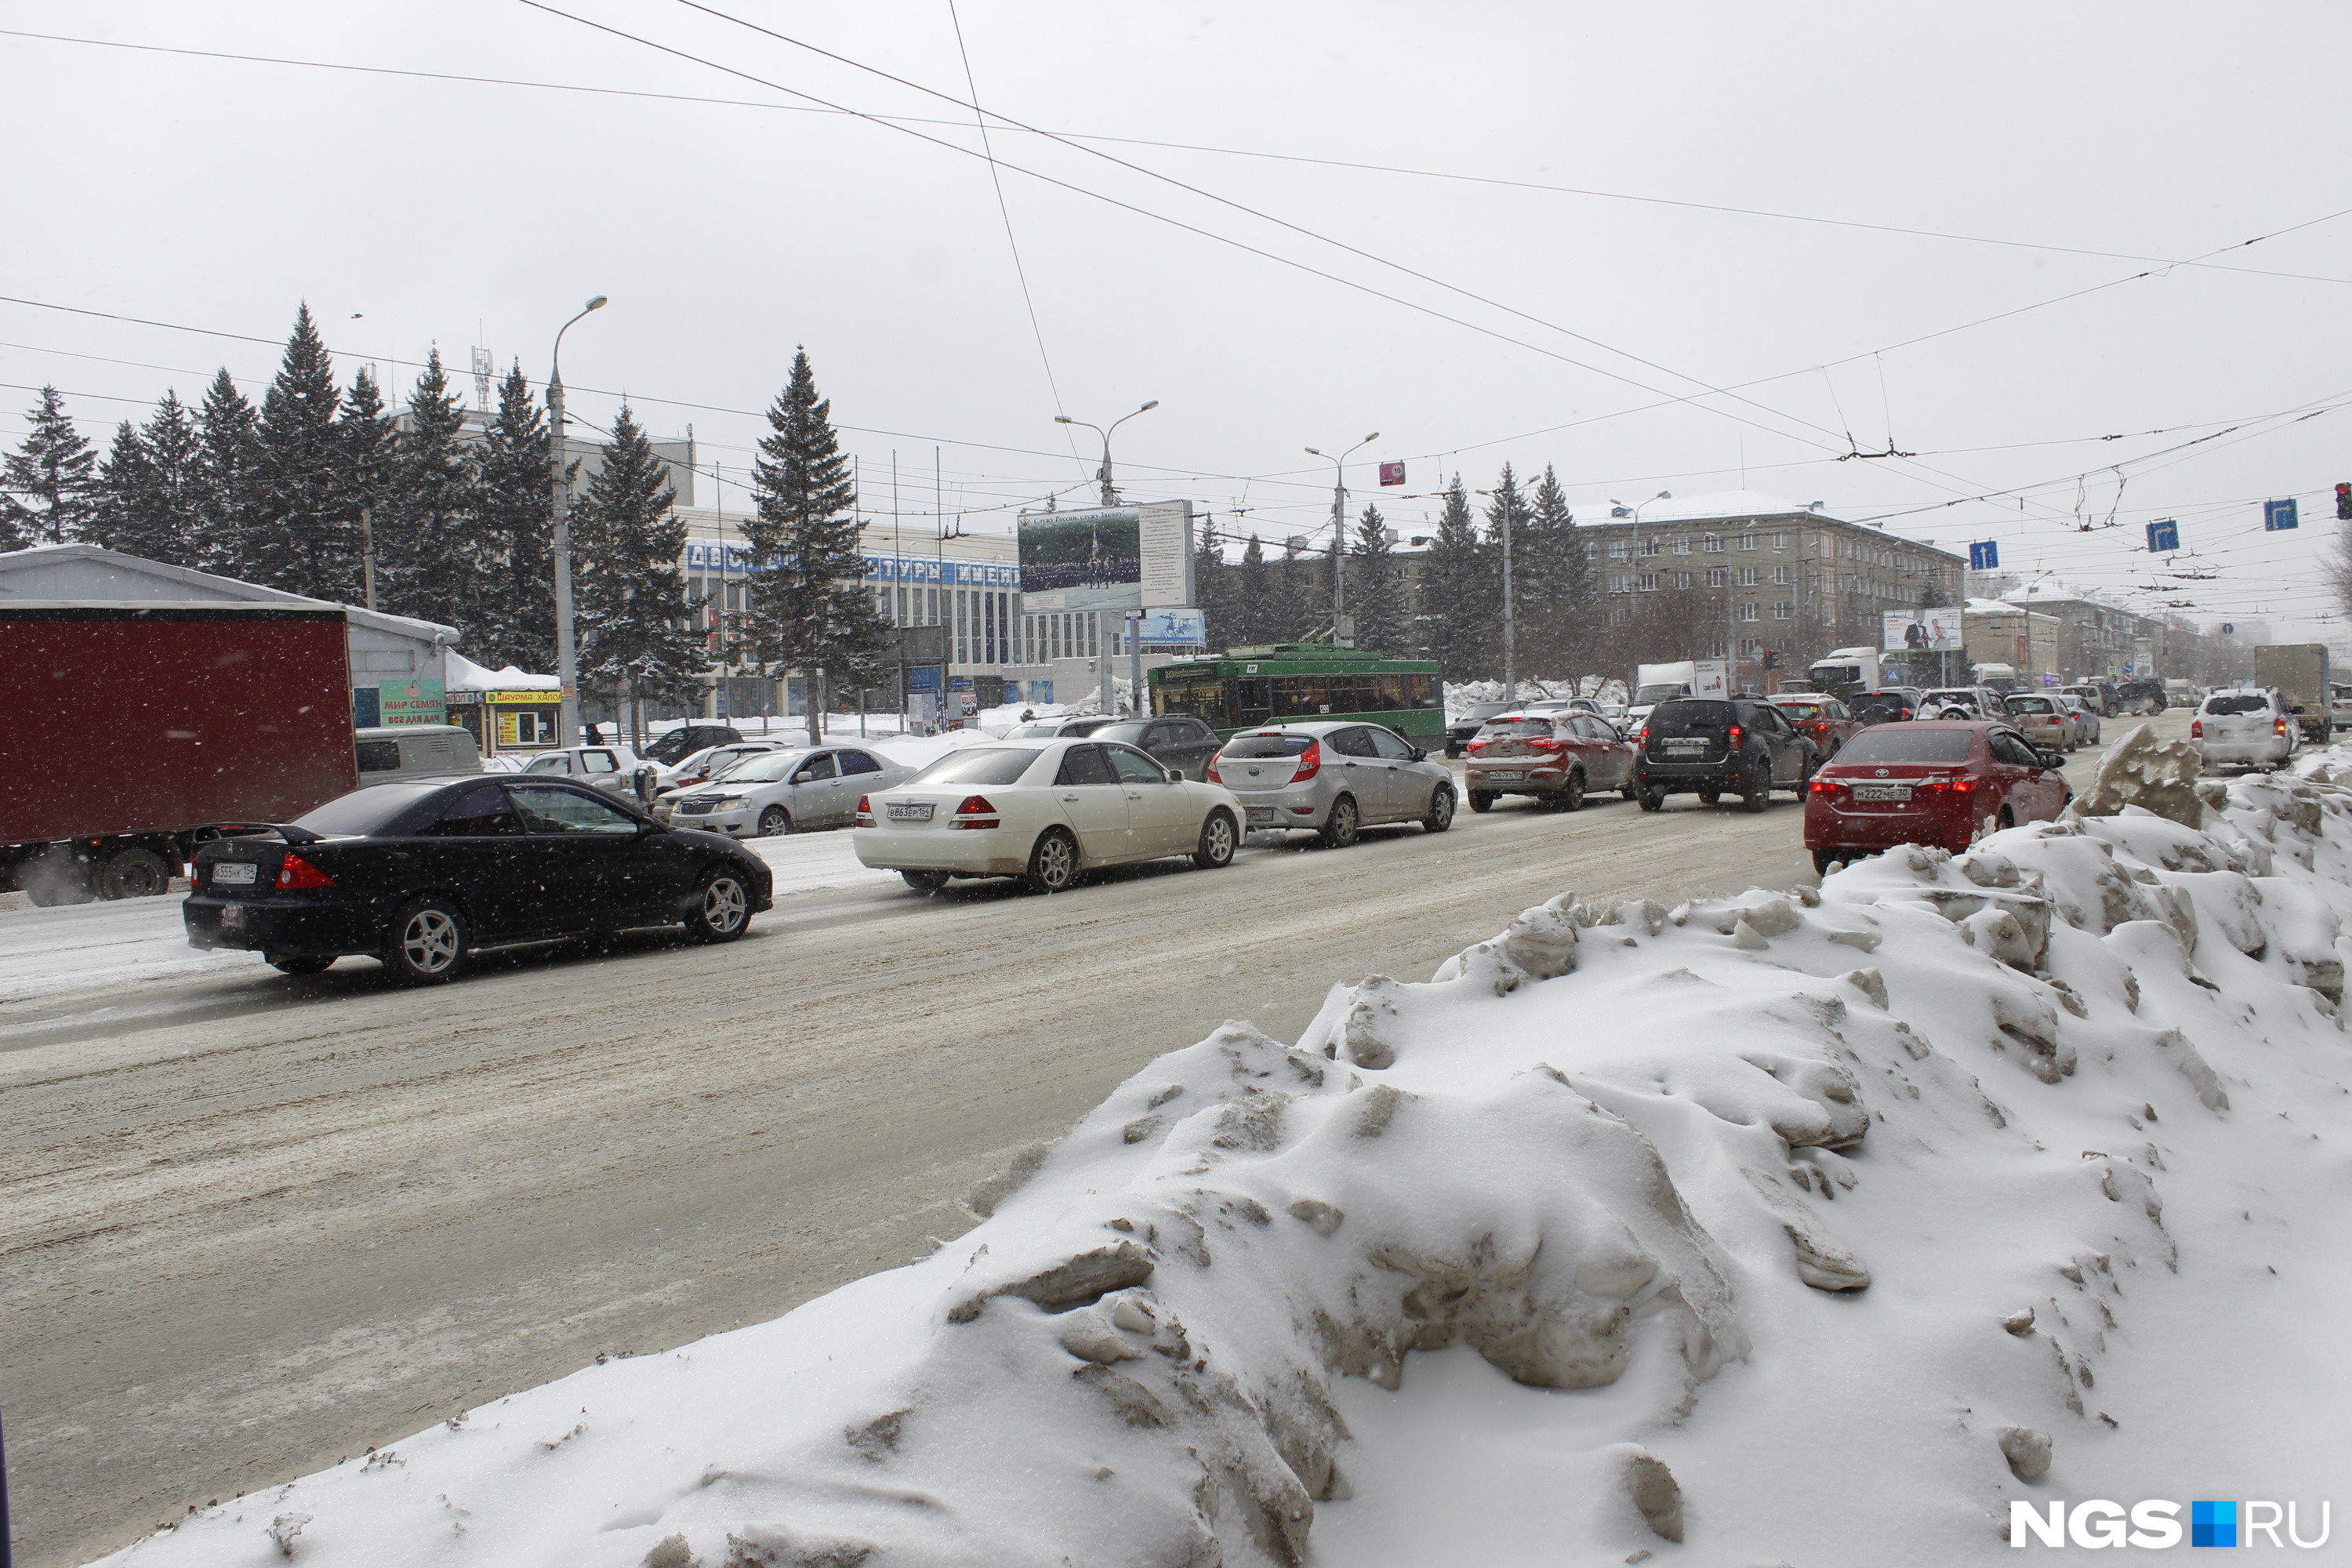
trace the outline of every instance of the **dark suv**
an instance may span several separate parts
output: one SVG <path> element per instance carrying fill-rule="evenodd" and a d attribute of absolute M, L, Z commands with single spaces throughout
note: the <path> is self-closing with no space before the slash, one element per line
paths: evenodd
<path fill-rule="evenodd" d="M 691 753 L 716 745 L 739 743 L 745 738 L 730 725 L 704 721 L 686 724 L 667 731 L 650 743 L 641 756 L 666 767 L 672 766 Z"/>
<path fill-rule="evenodd" d="M 1636 798 L 1643 811 L 1659 811 L 1667 794 L 1694 792 L 1704 804 L 1715 805 L 1724 794 L 1741 795 L 1748 811 L 1763 812 L 1773 788 L 1802 794 L 1822 760 L 1819 749 L 1767 700 L 1677 698 L 1656 706 L 1638 736 L 1639 753 L 1635 772 Z"/>

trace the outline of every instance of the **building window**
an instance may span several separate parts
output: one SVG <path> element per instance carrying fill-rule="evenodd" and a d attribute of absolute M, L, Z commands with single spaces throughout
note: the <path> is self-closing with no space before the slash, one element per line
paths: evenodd
<path fill-rule="evenodd" d="M 1612 594 L 1624 594 L 1631 591 L 1632 579 L 1629 574 L 1613 574 L 1609 576 L 1609 592 Z"/>
<path fill-rule="evenodd" d="M 1641 554 L 1646 557 L 1653 557 L 1662 553 L 1662 541 L 1654 535 L 1642 542 Z"/>
<path fill-rule="evenodd" d="M 1752 622 L 1759 619 L 1759 605 L 1755 600 L 1740 601 L 1737 607 L 1736 619 L 1742 622 Z"/>
<path fill-rule="evenodd" d="M 1753 587 L 1759 584 L 1760 573 L 1758 567 L 1738 568 L 1738 585 L 1742 587 Z"/>
<path fill-rule="evenodd" d="M 1706 586 L 1711 589 L 1723 587 L 1726 584 L 1727 567 L 1714 567 L 1706 570 Z"/>
<path fill-rule="evenodd" d="M 1674 586 L 1678 589 L 1688 590 L 1694 586 L 1694 574 L 1686 570 L 1674 574 Z"/>
<path fill-rule="evenodd" d="M 1690 555 L 1693 552 L 1693 541 L 1688 535 L 1679 535 L 1673 540 L 1672 549 L 1674 553 L 1679 555 Z"/>
<path fill-rule="evenodd" d="M 1788 585 L 1791 580 L 1790 568 L 1784 563 L 1772 568 L 1772 581 L 1775 585 Z"/>
<path fill-rule="evenodd" d="M 1608 544 L 1607 549 L 1609 557 L 1613 560 L 1624 560 L 1630 555 L 1632 545 L 1630 540 L 1611 540 Z"/>
<path fill-rule="evenodd" d="M 1790 620 L 1793 618 L 1794 607 L 1791 602 L 1783 600 L 1777 603 L 1774 607 L 1774 618 L 1778 620 Z"/>
<path fill-rule="evenodd" d="M 1658 586 L 1658 574 L 1652 572 L 1644 572 L 1638 574 L 1637 586 L 1640 592 L 1655 592 Z"/>
<path fill-rule="evenodd" d="M 1701 548 L 1703 552 L 1711 553 L 1723 552 L 1724 545 L 1721 536 L 1714 534 L 1708 534 L 1703 537 Z"/>
<path fill-rule="evenodd" d="M 1588 542 L 1583 546 L 1583 557 L 1588 562 L 1595 561 L 1598 557 L 1599 552 L 1599 547 L 1596 543 Z"/>
<path fill-rule="evenodd" d="M 1778 551 L 1786 550 L 1789 546 L 1789 534 L 1785 531 L 1775 531 L 1771 536 L 1771 549 Z"/>
<path fill-rule="evenodd" d="M 1738 542 L 1738 549 L 1743 552 L 1754 551 L 1759 548 L 1759 536 L 1751 532 L 1740 534 Z"/>
<path fill-rule="evenodd" d="M 1629 623 L 1631 616 L 1630 609 L 1623 606 L 1616 606 L 1611 610 L 1609 619 L 1611 626 L 1622 626 Z"/>

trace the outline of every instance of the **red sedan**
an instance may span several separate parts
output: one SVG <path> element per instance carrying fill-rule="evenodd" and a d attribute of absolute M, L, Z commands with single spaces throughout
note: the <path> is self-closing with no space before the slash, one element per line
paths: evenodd
<path fill-rule="evenodd" d="M 2053 819 L 2072 799 L 2059 752 L 2036 750 L 2011 726 L 1989 721 L 1934 721 L 1881 724 L 1858 732 L 1811 780 L 1806 802 L 1805 840 L 1819 870 L 1904 843 L 1938 846 L 1957 852 L 1990 832 L 2030 821 Z"/>
<path fill-rule="evenodd" d="M 1822 757 L 1832 759 L 1848 738 L 1862 727 L 1837 700 L 1825 694 L 1802 693 L 1773 696 L 1770 700 L 1796 731 L 1812 739 Z"/>

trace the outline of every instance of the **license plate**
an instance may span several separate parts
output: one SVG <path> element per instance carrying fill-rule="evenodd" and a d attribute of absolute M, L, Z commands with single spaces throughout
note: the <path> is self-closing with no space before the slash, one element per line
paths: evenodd
<path fill-rule="evenodd" d="M 1482 774 L 1484 778 L 1491 780 L 1521 780 L 1525 775 L 1522 770 L 1490 770 Z"/>
<path fill-rule="evenodd" d="M 221 911 L 219 924 L 223 931 L 242 931 L 245 921 L 245 910 L 240 906 L 232 904 L 225 907 Z"/>
<path fill-rule="evenodd" d="M 932 818 L 935 807 L 934 803 L 887 803 L 887 818 L 892 821 L 928 821 Z"/>
<path fill-rule="evenodd" d="M 1906 802 L 1911 798 L 1912 787 L 1906 784 L 1857 784 L 1852 787 L 1853 798 L 1858 801 L 1890 802 Z"/>
<path fill-rule="evenodd" d="M 1262 806 L 1252 806 L 1245 808 L 1248 821 L 1253 825 L 1274 822 L 1276 818 L 1276 812 L 1274 808 Z"/>
<path fill-rule="evenodd" d="M 255 885 L 257 879 L 257 867 L 256 863 L 223 861 L 215 863 L 212 871 L 212 879 L 215 885 Z"/>
<path fill-rule="evenodd" d="M 1703 738 L 1686 739 L 1667 739 L 1664 743 L 1667 750 L 1674 752 L 1700 752 L 1706 749 L 1708 742 Z"/>

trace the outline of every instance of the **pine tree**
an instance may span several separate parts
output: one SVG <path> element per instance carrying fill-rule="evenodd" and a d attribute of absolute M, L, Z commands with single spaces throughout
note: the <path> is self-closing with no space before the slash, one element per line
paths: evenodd
<path fill-rule="evenodd" d="M 472 507 L 475 496 L 475 453 L 462 438 L 464 420 L 461 399 L 452 394 L 436 347 L 412 395 L 407 418 L 394 445 L 394 490 L 386 516 L 376 519 L 380 605 L 386 609 L 467 630 L 472 624 L 478 597 L 471 557 Z"/>
<path fill-rule="evenodd" d="M 253 582 L 339 603 L 359 598 L 361 568 L 355 510 L 344 503 L 352 478 L 343 458 L 336 427 L 341 402 L 327 351 L 305 304 L 300 307 L 277 375 L 263 401 L 258 428 L 261 486 L 258 527 L 248 563 Z"/>
<path fill-rule="evenodd" d="M 1506 463 L 1487 504 L 1486 563 L 1497 612 L 1493 621 L 1495 642 L 1488 662 L 1499 671 L 1505 661 L 1502 656 L 1501 574 L 1505 529 L 1509 531 L 1513 600 L 1512 630 L 1516 634 L 1519 618 L 1517 602 L 1519 574 L 1518 552 L 1531 512 L 1510 464 Z M 1525 679 L 1530 665 L 1517 656 L 1515 635 L 1512 663 L 1516 679 Z"/>
<path fill-rule="evenodd" d="M 1460 682 L 1486 677 L 1496 668 L 1489 662 L 1489 634 L 1500 606 L 1487 584 L 1487 558 L 1482 547 L 1466 490 L 1458 473 L 1447 490 L 1428 561 L 1430 576 L 1424 595 L 1427 632 L 1423 638 L 1444 679 Z"/>
<path fill-rule="evenodd" d="M 99 500 L 96 451 L 73 425 L 55 385 L 44 385 L 29 416 L 32 427 L 16 451 L 8 455 L 0 469 L 0 548 L 73 542 L 86 539 L 96 518 Z"/>
<path fill-rule="evenodd" d="M 1204 518 L 1196 547 L 1193 566 L 1195 584 L 1194 605 L 1202 611 L 1210 639 L 1223 639 L 1227 646 L 1239 639 L 1234 636 L 1236 628 L 1231 616 L 1234 597 L 1232 569 L 1224 563 L 1221 543 L 1212 525 Z"/>
<path fill-rule="evenodd" d="M 1350 575 L 1356 647 L 1389 657 L 1408 656 L 1417 651 L 1405 614 L 1393 551 L 1382 516 L 1376 506 L 1368 506 L 1360 518 L 1351 549 L 1353 566 Z"/>
<path fill-rule="evenodd" d="M 753 642 L 761 658 L 798 669 L 809 678 L 809 731 L 813 744 L 822 741 L 819 679 L 835 676 L 868 678 L 893 633 L 863 584 L 864 571 L 850 472 L 830 422 L 830 403 L 819 396 L 805 349 L 796 352 L 790 381 L 767 413 L 772 434 L 761 438 L 754 468 L 755 512 L 743 530 L 754 564 L 748 584 Z"/>
<path fill-rule="evenodd" d="M 348 530 L 361 553 L 360 596 L 351 602 L 365 604 L 368 586 L 367 551 L 376 549 L 377 604 L 382 604 L 381 533 L 397 479 L 395 423 L 388 413 L 371 372 L 363 366 L 355 376 L 335 432 L 340 460 L 347 478 L 339 499 L 338 525 Z"/>
<path fill-rule="evenodd" d="M 1235 626 L 1227 646 L 1255 646 L 1271 642 L 1270 606 L 1274 590 L 1261 540 L 1255 532 L 1248 540 L 1237 574 L 1234 599 Z"/>
<path fill-rule="evenodd" d="M 197 563 L 203 570 L 241 579 L 249 577 L 261 480 L 257 415 L 224 366 L 215 375 L 196 416 L 196 431 L 200 450 L 194 500 Z"/>
<path fill-rule="evenodd" d="M 612 439 L 573 521 L 576 558 L 582 565 L 576 585 L 582 685 L 611 702 L 634 734 L 640 704 L 647 699 L 684 702 L 708 662 L 693 614 L 703 601 L 688 599 L 681 561 L 687 536 L 685 521 L 674 514 L 675 493 L 663 462 L 625 404 L 612 426 Z"/>
<path fill-rule="evenodd" d="M 479 452 L 476 501 L 476 534 L 482 593 L 474 626 L 486 663 L 513 662 L 528 671 L 552 671 L 555 664 L 550 497 L 552 481 L 552 441 L 550 427 L 518 363 L 501 384 L 498 416 L 488 427 Z"/>
<path fill-rule="evenodd" d="M 1282 559 L 1272 569 L 1273 589 L 1268 600 L 1268 641 L 1275 642 L 1304 640 L 1320 626 L 1313 616 L 1317 600 L 1314 591 L 1312 561 L 1302 559 L 1302 541 L 1295 536 L 1286 540 Z"/>
<path fill-rule="evenodd" d="M 1598 650 L 1591 636 L 1591 574 L 1575 531 L 1572 511 L 1553 469 L 1549 465 L 1535 489 L 1523 531 L 1515 535 L 1514 576 L 1522 667 L 1528 674 L 1561 679 L 1580 673 Z"/>

